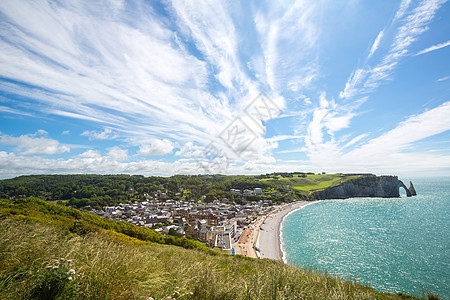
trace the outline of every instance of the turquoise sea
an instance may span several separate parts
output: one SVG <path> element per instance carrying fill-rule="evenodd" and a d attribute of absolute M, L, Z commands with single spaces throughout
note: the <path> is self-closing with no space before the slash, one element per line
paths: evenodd
<path fill-rule="evenodd" d="M 380 291 L 401 292 L 421 296 L 428 292 L 450 300 L 450 178 L 412 179 L 419 196 L 407 198 L 403 191 L 401 198 L 357 198 L 342 200 L 332 200 L 320 201 L 287 215 L 282 225 L 282 246 L 287 262 L 299 266 L 315 267 L 323 271 L 327 270 L 330 274 L 338 274 L 343 278 L 352 278 L 369 285 Z"/>

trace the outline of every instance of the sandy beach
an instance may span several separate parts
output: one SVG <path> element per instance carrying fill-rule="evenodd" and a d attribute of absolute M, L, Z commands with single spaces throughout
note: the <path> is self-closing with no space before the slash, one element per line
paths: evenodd
<path fill-rule="evenodd" d="M 310 201 L 299 201 L 294 203 L 288 204 L 282 206 L 275 212 L 261 220 L 261 223 L 259 227 L 259 234 L 256 241 L 255 246 L 258 258 L 266 258 L 279 260 L 283 259 L 283 254 L 281 250 L 280 231 L 281 224 L 284 218 L 288 213 L 312 203 L 314 203 Z"/>

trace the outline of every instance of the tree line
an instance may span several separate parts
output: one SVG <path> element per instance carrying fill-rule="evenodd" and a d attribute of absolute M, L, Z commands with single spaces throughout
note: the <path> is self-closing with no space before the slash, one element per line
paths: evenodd
<path fill-rule="evenodd" d="M 282 193 L 275 198 L 281 200 L 294 197 L 286 193 L 284 185 L 275 181 L 260 181 L 258 176 L 234 175 L 177 175 L 170 177 L 160 177 L 156 176 L 146 177 L 139 175 L 127 175 L 28 175 L 0 181 L 0 198 L 13 198 L 36 197 L 49 201 L 59 201 L 63 204 L 79 208 L 89 206 L 98 209 L 104 206 L 110 206 L 133 201 L 141 201 L 152 198 L 165 199 L 178 199 L 197 200 L 202 199 L 207 202 L 211 202 L 216 199 L 220 200 L 224 198 L 238 202 L 243 201 L 242 196 L 230 194 L 230 189 L 247 189 L 262 188 L 265 194 L 258 196 L 250 196 L 248 200 L 258 200 L 265 199 L 270 196 L 273 201 L 275 192 Z"/>

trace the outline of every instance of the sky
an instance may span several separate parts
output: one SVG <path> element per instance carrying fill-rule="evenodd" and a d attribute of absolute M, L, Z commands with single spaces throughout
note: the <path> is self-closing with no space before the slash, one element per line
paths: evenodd
<path fill-rule="evenodd" d="M 0 5 L 0 179 L 30 174 L 130 174 L 166 176 L 177 174 L 256 174 L 282 172 L 370 173 L 413 177 L 450 175 L 450 3 L 445 0 L 392 0 L 386 1 L 352 0 L 250 1 L 180 0 L 101 0 L 97 1 L 1 0 Z"/>

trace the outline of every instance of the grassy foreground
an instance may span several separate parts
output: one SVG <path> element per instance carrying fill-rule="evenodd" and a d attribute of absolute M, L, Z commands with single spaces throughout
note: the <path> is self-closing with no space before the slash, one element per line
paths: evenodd
<path fill-rule="evenodd" d="M 73 223 L 72 217 L 61 216 L 63 211 L 56 215 L 51 213 L 60 208 L 53 204 L 43 204 L 36 200 L 28 200 L 27 205 L 13 203 L 9 200 L 2 200 L 0 207 L 0 299 L 264 299 L 413 299 L 409 296 L 379 293 L 369 287 L 323 275 L 314 270 L 304 270 L 275 261 L 250 259 L 245 257 L 220 254 L 202 248 L 190 249 L 141 240 L 111 229 L 104 229 L 90 222 L 90 230 L 82 231 L 71 230 Z M 36 208 L 32 201 L 36 201 L 41 208 Z"/>

